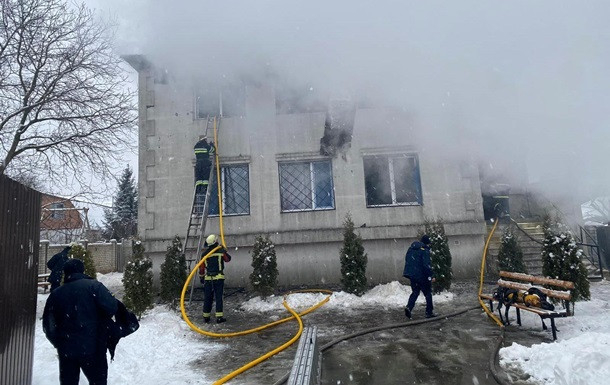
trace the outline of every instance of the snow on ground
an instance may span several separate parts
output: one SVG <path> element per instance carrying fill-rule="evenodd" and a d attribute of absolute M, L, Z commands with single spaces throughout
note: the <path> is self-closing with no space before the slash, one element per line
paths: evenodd
<path fill-rule="evenodd" d="M 355 309 L 367 307 L 380 307 L 389 308 L 404 307 L 411 292 L 410 286 L 403 285 L 396 281 L 376 286 L 360 297 L 342 291 L 333 293 L 328 303 L 324 304 L 321 310 L 348 309 Z M 255 297 L 242 304 L 241 308 L 246 311 L 259 312 L 266 312 L 278 310 L 282 310 L 285 312 L 283 305 L 283 296 L 271 296 L 264 300 L 259 297 Z M 295 310 L 301 311 L 320 302 L 326 298 L 328 294 L 318 293 L 296 293 L 288 296 L 288 305 Z M 453 298 L 453 293 L 447 292 L 432 296 L 434 304 L 450 302 Z M 426 303 L 422 293 L 418 298 L 417 303 Z"/>
<path fill-rule="evenodd" d="M 114 361 L 109 364 L 108 385 L 140 384 L 144 383 L 160 385 L 212 383 L 215 379 L 205 377 L 206 375 L 189 364 L 195 357 L 200 357 L 206 354 L 215 354 L 223 348 L 224 344 L 213 342 L 191 331 L 178 313 L 163 306 L 156 306 L 142 318 L 138 331 L 120 341 L 116 349 Z M 59 377 L 58 359 L 55 348 L 47 340 L 42 329 L 41 317 L 48 294 L 38 294 L 33 373 L 33 385 L 57 385 Z M 98 279 L 103 282 L 114 294 L 122 290 L 122 274 L 112 273 L 107 275 L 98 274 Z M 81 372 L 80 385 L 89 384 Z"/>
<path fill-rule="evenodd" d="M 591 284 L 593 300 L 577 303 L 575 316 L 560 320 L 558 342 L 535 344 L 528 348 L 517 344 L 504 348 L 500 352 L 500 363 L 506 367 L 515 366 L 532 376 L 531 380 L 544 384 L 566 385 L 571 384 L 583 385 L 606 384 L 610 374 L 610 282 Z M 163 306 L 157 306 L 142 317 L 140 330 L 119 342 L 114 361 L 109 366 L 109 385 L 149 383 L 158 385 L 208 383 L 216 379 L 206 377 L 206 373 L 190 364 L 193 358 L 220 352 L 229 342 L 214 342 L 191 331 L 178 312 L 172 311 Z M 318 311 L 336 311 L 378 306 L 389 308 L 404 307 L 411 288 L 396 281 L 375 287 L 361 297 L 341 292 L 332 293 L 331 299 Z M 49 385 L 58 383 L 58 363 L 55 350 L 45 338 L 40 320 L 36 324 L 33 385 Z M 284 317 L 283 296 L 272 296 L 264 300 L 258 297 L 249 300 L 241 305 L 244 311 L 263 312 L 276 311 Z M 296 310 L 303 310 L 323 300 L 327 295 L 316 293 L 300 293 L 288 296 L 289 305 Z M 120 298 L 123 291 L 120 272 L 102 275 L 96 277 Z M 535 317 L 522 317 L 524 327 L 540 329 L 540 321 Z M 449 303 L 455 298 L 452 292 L 434 296 L 435 303 Z M 37 318 L 40 319 L 48 294 L 38 294 Z M 423 296 L 419 296 L 418 303 L 424 303 Z M 80 384 L 87 384 L 82 375 Z"/>
<path fill-rule="evenodd" d="M 532 380 L 544 385 L 594 385 L 608 384 L 610 376 L 610 282 L 591 283 L 591 301 L 577 303 L 575 315 L 558 321 L 559 332 L 557 342 L 536 344 L 528 348 L 516 343 L 500 350 L 500 364 L 505 367 L 517 367 L 526 373 L 532 376 Z M 524 327 L 540 327 L 539 317 L 522 317 Z"/>

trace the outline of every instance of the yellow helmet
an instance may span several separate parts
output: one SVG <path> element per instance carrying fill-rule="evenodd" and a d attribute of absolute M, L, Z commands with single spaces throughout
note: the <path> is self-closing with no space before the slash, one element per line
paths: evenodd
<path fill-rule="evenodd" d="M 206 243 L 209 245 L 215 244 L 217 240 L 217 236 L 214 234 L 210 234 L 206 239 Z"/>

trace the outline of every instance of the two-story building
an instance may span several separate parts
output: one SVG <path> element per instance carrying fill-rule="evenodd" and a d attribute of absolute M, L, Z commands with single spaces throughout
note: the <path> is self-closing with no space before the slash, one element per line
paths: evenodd
<path fill-rule="evenodd" d="M 166 73 L 158 70 L 142 56 L 127 56 L 126 60 L 139 72 L 139 233 L 158 271 L 167 247 L 174 235 L 185 236 L 193 194 L 194 158 L 193 147 L 199 136 L 205 133 L 208 114 L 223 115 L 219 126 L 217 149 L 220 157 L 224 230 L 232 261 L 227 268 L 228 286 L 246 285 L 251 269 L 250 251 L 256 235 L 268 234 L 276 246 L 280 285 L 314 285 L 322 283 L 338 283 L 340 279 L 339 251 L 342 245 L 342 228 L 346 215 L 350 214 L 363 240 L 368 259 L 367 275 L 371 284 L 387 282 L 401 277 L 406 249 L 422 228 L 425 220 L 441 219 L 444 223 L 452 254 L 454 275 L 459 278 L 472 277 L 478 270 L 486 232 L 478 168 L 474 160 L 447 155 L 417 144 L 426 127 L 416 127 L 407 112 L 383 107 L 361 107 L 347 100 L 323 104 L 305 103 L 287 97 L 271 82 L 245 82 L 229 87 L 194 86 L 195 82 L 174 79 Z M 219 224 L 217 199 L 212 198 L 206 233 L 218 232 Z"/>

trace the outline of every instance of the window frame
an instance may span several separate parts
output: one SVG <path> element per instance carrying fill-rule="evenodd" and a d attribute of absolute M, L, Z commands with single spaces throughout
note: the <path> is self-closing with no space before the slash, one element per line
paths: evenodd
<path fill-rule="evenodd" d="M 423 191 L 421 181 L 420 163 L 417 153 L 407 152 L 401 152 L 399 153 L 388 153 L 368 154 L 363 156 L 363 166 L 365 190 L 365 202 L 367 208 L 417 206 L 423 206 Z M 365 163 L 367 159 L 378 159 L 380 158 L 384 158 L 388 167 L 388 177 L 390 184 L 390 191 L 391 203 L 373 204 L 369 204 L 366 185 L 367 181 L 367 176 Z M 404 202 L 399 202 L 397 196 L 396 179 L 396 175 L 394 171 L 394 159 L 404 159 L 406 158 L 413 159 L 415 168 L 415 174 L 414 178 L 416 194 L 416 201 Z"/>
<path fill-rule="evenodd" d="M 228 216 L 233 217 L 242 216 L 246 216 L 251 214 L 251 200 L 250 177 L 250 165 L 247 161 L 243 163 L 220 164 L 220 170 L 222 187 L 221 191 L 222 195 L 222 216 L 224 217 Z M 225 172 L 226 168 L 237 168 L 242 167 L 246 169 L 247 173 L 247 198 L 248 196 L 247 212 L 243 213 L 225 213 L 226 206 L 224 202 L 226 202 Z M 220 217 L 220 210 L 218 214 L 209 213 L 210 208 L 208 203 L 208 217 Z M 209 193 L 217 195 L 217 189 L 213 189 L 215 190 Z M 212 186 L 217 187 L 213 182 L 209 185 L 211 189 Z M 214 179 L 216 179 L 216 169 L 214 169 Z"/>
<path fill-rule="evenodd" d="M 65 203 L 61 202 L 54 202 L 49 205 L 50 216 L 48 217 L 53 220 L 64 220 L 66 217 L 66 213 L 65 211 L 66 207 Z"/>
<path fill-rule="evenodd" d="M 278 162 L 278 182 L 280 202 L 280 213 L 312 212 L 317 211 L 325 211 L 336 210 L 334 178 L 332 167 L 332 159 L 304 159 L 302 160 L 286 160 Z M 282 207 L 283 203 L 282 194 L 282 166 L 291 164 L 309 164 L 309 177 L 311 193 L 311 207 L 303 209 L 285 209 Z M 316 203 L 316 190 L 315 185 L 314 164 L 316 163 L 327 163 L 329 167 L 329 177 L 331 185 L 330 187 L 331 199 L 331 206 L 327 206 L 315 207 Z"/>

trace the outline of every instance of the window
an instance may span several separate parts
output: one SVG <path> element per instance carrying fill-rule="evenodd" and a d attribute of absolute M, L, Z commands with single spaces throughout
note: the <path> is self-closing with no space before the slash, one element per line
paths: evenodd
<path fill-rule="evenodd" d="M 422 200 L 421 185 L 417 157 L 413 155 L 401 154 L 396 155 L 368 156 L 364 158 L 365 188 L 367 207 L 402 205 L 422 205 Z"/>
<path fill-rule="evenodd" d="M 241 164 L 239 165 L 233 165 L 221 166 L 222 207 L 223 209 L 223 215 L 249 215 L 250 211 L 249 202 L 249 171 L 248 164 Z M 219 215 L 219 208 L 216 178 L 214 178 L 214 182 L 210 186 L 211 190 L 210 193 L 209 214 L 214 216 Z"/>
<path fill-rule="evenodd" d="M 50 206 L 50 212 L 51 210 L 50 217 L 52 219 L 64 219 L 65 217 L 65 211 L 63 210 L 65 207 L 64 203 L 58 202 L 56 203 L 52 203 Z"/>
<path fill-rule="evenodd" d="M 334 200 L 332 174 L 331 165 L 331 161 L 314 161 L 316 162 L 279 163 L 280 189 L 281 211 L 285 212 L 315 210 L 323 210 L 334 209 Z"/>
<path fill-rule="evenodd" d="M 198 91 L 196 95 L 196 117 L 199 119 L 204 119 L 208 116 L 217 116 L 221 115 L 224 117 L 245 116 L 245 86 L 227 86 L 222 88 L 210 86 L 204 90 Z"/>

